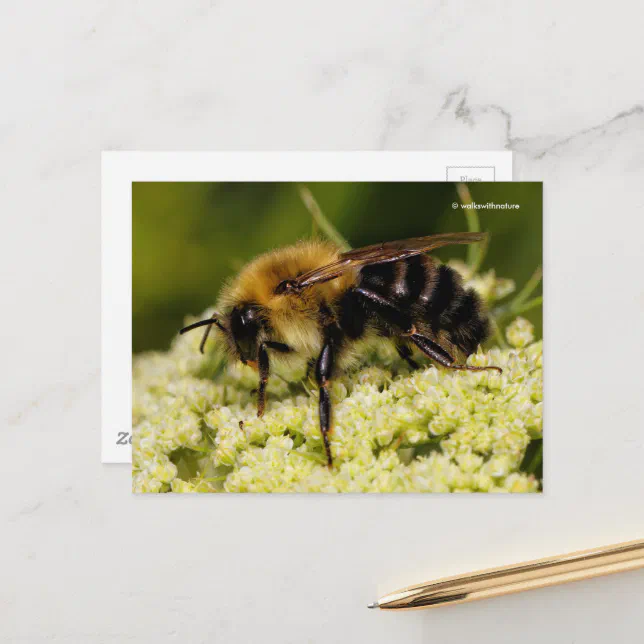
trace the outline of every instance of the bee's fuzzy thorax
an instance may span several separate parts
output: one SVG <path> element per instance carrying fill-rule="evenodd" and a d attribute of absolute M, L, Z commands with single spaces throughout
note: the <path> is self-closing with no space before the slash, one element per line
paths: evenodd
<path fill-rule="evenodd" d="M 223 289 L 219 304 L 220 310 L 226 310 L 243 303 L 255 303 L 261 307 L 276 339 L 286 343 L 299 353 L 312 356 L 319 352 L 322 342 L 319 320 L 320 305 L 326 304 L 330 306 L 355 280 L 355 274 L 350 272 L 337 279 L 317 285 L 298 294 L 276 294 L 275 289 L 282 281 L 293 278 L 336 260 L 340 252 L 337 246 L 328 241 L 304 241 L 260 255 L 243 268 L 239 274 Z"/>

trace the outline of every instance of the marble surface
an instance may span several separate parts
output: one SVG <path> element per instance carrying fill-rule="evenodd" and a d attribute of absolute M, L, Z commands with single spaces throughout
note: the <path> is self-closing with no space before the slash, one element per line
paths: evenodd
<path fill-rule="evenodd" d="M 0 636 L 1 642 L 444 642 L 637 641 L 644 627 L 644 571 L 471 605 L 418 613 L 378 614 L 365 608 L 376 595 L 426 578 L 644 536 L 644 457 L 642 380 L 644 304 L 644 274 L 641 270 L 644 192 L 644 90 L 641 71 L 641 3 L 617 0 L 607 5 L 545 0 L 539 3 L 497 2 L 249 2 L 245 1 L 117 2 L 2 3 L 0 37 L 3 94 L 0 110 L 3 317 L 2 453 Z M 546 492 L 541 498 L 355 497 L 133 498 L 128 467 L 100 465 L 100 151 L 107 149 L 175 150 L 240 149 L 489 149 L 514 150 L 515 180 L 545 181 L 546 377 Z"/>

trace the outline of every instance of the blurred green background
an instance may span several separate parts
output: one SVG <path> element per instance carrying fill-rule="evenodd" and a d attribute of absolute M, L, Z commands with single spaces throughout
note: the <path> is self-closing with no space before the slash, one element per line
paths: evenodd
<path fill-rule="evenodd" d="M 216 302 L 222 282 L 258 254 L 312 235 L 312 219 L 300 196 L 297 183 L 242 183 L 134 182 L 133 187 L 132 250 L 133 256 L 133 352 L 166 348 L 188 314 L 197 315 Z M 464 210 L 453 208 L 453 202 L 460 202 L 454 183 L 386 183 L 312 182 L 306 184 L 326 216 L 353 247 L 409 237 L 468 230 Z M 542 262 L 542 183 L 468 183 L 472 199 L 480 205 L 488 202 L 518 204 L 520 210 L 478 210 L 481 228 L 492 234 L 482 270 L 494 268 L 498 276 L 515 279 L 518 291 Z M 454 257 L 465 258 L 466 247 L 452 246 L 436 253 L 443 261 Z M 542 334 L 542 309 L 537 307 L 524 315 L 534 324 L 537 338 Z"/>

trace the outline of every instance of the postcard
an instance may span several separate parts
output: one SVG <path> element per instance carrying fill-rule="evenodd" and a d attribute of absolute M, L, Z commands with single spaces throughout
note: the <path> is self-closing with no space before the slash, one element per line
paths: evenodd
<path fill-rule="evenodd" d="M 538 492 L 542 490 L 542 351 L 541 336 L 542 184 L 490 181 L 478 163 L 455 161 L 458 181 L 445 181 L 452 171 L 445 165 L 443 181 L 430 181 L 399 165 L 396 170 L 381 168 L 362 178 L 345 180 L 336 162 L 335 177 L 318 175 L 301 163 L 290 182 L 273 162 L 260 178 L 246 164 L 246 180 L 219 172 L 217 181 L 170 169 L 175 178 L 128 171 L 132 250 L 130 303 L 129 373 L 120 377 L 132 388 L 125 396 L 132 425 L 102 429 L 132 456 L 133 492 Z M 104 179 L 124 161 L 111 154 L 104 161 Z M 104 320 L 116 319 L 118 306 L 104 313 Z M 104 353 L 124 354 L 110 343 Z M 160 160 L 152 154 L 148 168 Z"/>

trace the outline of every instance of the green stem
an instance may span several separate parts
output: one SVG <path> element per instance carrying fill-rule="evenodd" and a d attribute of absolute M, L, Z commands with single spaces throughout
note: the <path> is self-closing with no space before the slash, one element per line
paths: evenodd
<path fill-rule="evenodd" d="M 525 312 L 543 304 L 543 296 L 539 296 L 534 298 L 520 307 L 516 310 L 516 314 L 524 313 Z"/>
<path fill-rule="evenodd" d="M 470 244 L 467 248 L 467 263 L 473 274 L 477 272 L 482 264 L 487 251 L 487 241 L 479 244 Z M 480 221 L 476 209 L 472 207 L 463 209 L 466 219 L 469 232 L 480 232 Z M 465 205 L 472 206 L 473 202 L 468 186 L 464 183 L 456 183 L 456 190 L 460 200 Z"/>
<path fill-rule="evenodd" d="M 492 319 L 492 323 L 494 328 L 494 335 L 499 345 L 503 350 L 509 348 L 507 343 L 501 332 L 500 328 L 495 319 Z"/>
<path fill-rule="evenodd" d="M 343 251 L 351 250 L 351 246 L 327 218 L 323 213 L 317 202 L 308 188 L 304 186 L 298 186 L 300 196 L 305 206 L 313 219 L 314 224 L 332 241 Z"/>
<path fill-rule="evenodd" d="M 543 443 L 537 449 L 526 470 L 527 474 L 534 474 L 537 469 L 542 462 L 543 454 Z"/>
<path fill-rule="evenodd" d="M 543 303 L 543 296 L 538 296 L 528 301 L 526 301 L 538 286 L 542 278 L 542 268 L 539 267 L 517 295 L 509 304 L 498 307 L 493 311 L 493 315 L 497 323 L 501 323 L 511 317 L 514 317 L 540 305 Z"/>
<path fill-rule="evenodd" d="M 542 276 L 542 267 L 539 266 L 521 290 L 513 300 L 510 305 L 511 308 L 519 308 L 535 290 L 541 282 Z"/>
<path fill-rule="evenodd" d="M 543 304 L 543 296 L 537 296 L 528 302 L 517 306 L 515 302 L 505 307 L 499 307 L 492 312 L 493 317 L 497 324 L 501 324 L 510 318 L 526 312 Z"/>

